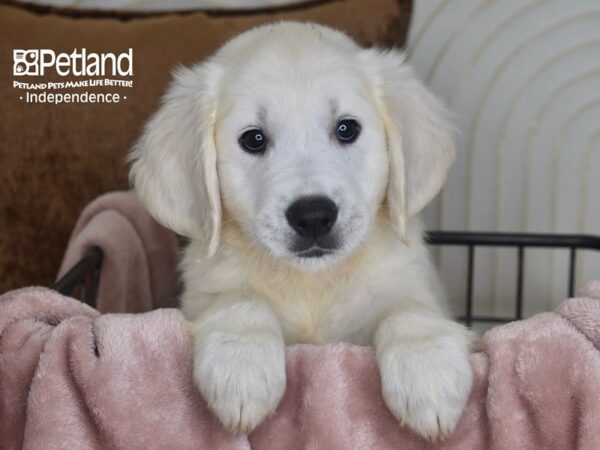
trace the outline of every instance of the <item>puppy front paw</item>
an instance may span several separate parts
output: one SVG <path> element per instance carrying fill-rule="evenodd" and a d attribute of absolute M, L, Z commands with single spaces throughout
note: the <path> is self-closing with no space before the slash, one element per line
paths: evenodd
<path fill-rule="evenodd" d="M 227 430 L 250 432 L 275 410 L 285 391 L 286 381 L 284 344 L 282 340 L 270 335 L 235 336 L 221 333 L 211 333 L 196 345 L 194 365 L 194 379 L 207 403 Z"/>
<path fill-rule="evenodd" d="M 431 341 L 408 344 L 400 344 L 388 347 L 378 355 L 384 401 L 396 418 L 422 436 L 430 440 L 434 440 L 452 434 L 466 406 L 472 385 L 472 371 L 469 361 L 467 347 L 460 342 L 455 342 L 449 336 Z"/>

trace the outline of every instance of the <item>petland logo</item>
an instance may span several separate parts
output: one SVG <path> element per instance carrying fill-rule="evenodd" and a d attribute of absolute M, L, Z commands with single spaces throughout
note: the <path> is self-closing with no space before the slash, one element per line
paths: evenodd
<path fill-rule="evenodd" d="M 130 47 L 128 51 L 117 55 L 113 53 L 87 53 L 87 49 L 74 49 L 72 53 L 58 53 L 50 49 L 13 49 L 13 76 L 44 76 L 49 69 L 53 69 L 60 76 L 83 76 L 87 77 L 96 76 L 120 76 L 124 77 L 133 75 L 133 51 Z"/>
<path fill-rule="evenodd" d="M 131 47 L 126 53 L 97 53 L 89 52 L 85 49 L 75 49 L 70 53 L 60 53 L 50 49 L 13 49 L 13 88 L 19 91 L 19 99 L 27 103 L 50 103 L 54 104 L 83 103 L 117 103 L 127 99 L 128 90 L 133 88 L 133 51 Z M 29 78 L 50 75 L 68 78 L 49 81 Z"/>

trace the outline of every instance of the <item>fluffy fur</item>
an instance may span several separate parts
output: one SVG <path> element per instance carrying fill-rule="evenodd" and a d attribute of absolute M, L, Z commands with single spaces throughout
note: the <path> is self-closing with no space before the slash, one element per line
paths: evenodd
<path fill-rule="evenodd" d="M 324 343 L 340 341 L 375 345 L 386 404 L 400 421 L 426 437 L 435 438 L 453 431 L 466 403 L 473 380 L 468 360 L 468 332 L 446 317 L 443 294 L 423 243 L 421 227 L 415 215 L 438 193 L 453 157 L 451 131 L 443 106 L 415 77 L 399 52 L 360 48 L 347 35 L 315 24 L 279 23 L 257 28 L 236 37 L 206 62 L 178 71 L 157 113 L 153 116 L 131 154 L 131 180 L 146 207 L 160 223 L 192 239 L 182 264 L 185 287 L 181 308 L 192 324 L 195 341 L 194 375 L 198 387 L 217 416 L 228 429 L 252 430 L 276 407 L 285 390 L 284 343 Z M 285 220 L 285 209 L 295 200 L 306 195 L 325 195 L 336 203 L 339 214 L 331 233 L 339 245 L 322 257 L 306 258 L 293 251 L 294 231 Z M 263 155 L 244 153 L 238 141 L 245 129 L 263 129 L 269 146 Z M 336 123 L 345 118 L 355 119 L 362 127 L 357 141 L 343 146 L 334 138 Z"/>

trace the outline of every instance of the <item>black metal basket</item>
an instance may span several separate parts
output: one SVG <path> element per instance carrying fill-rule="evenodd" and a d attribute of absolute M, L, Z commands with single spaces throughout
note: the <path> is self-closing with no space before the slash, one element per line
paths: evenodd
<path fill-rule="evenodd" d="M 561 248 L 568 249 L 570 253 L 570 259 L 568 277 L 568 296 L 572 296 L 574 292 L 574 284 L 577 250 L 600 250 L 600 236 L 561 234 L 474 232 L 433 231 L 427 233 L 426 239 L 429 244 L 437 246 L 462 246 L 467 248 L 468 254 L 467 262 L 466 297 L 465 315 L 458 318 L 470 327 L 473 323 L 506 322 L 522 319 L 523 313 L 523 284 L 525 249 L 530 247 L 545 248 Z M 473 291 L 475 247 L 511 247 L 517 249 L 517 282 L 514 315 L 507 317 L 473 315 Z M 91 306 L 95 306 L 98 285 L 101 274 L 102 252 L 99 248 L 94 247 L 66 274 L 55 284 L 54 288 L 61 293 L 77 298 Z"/>

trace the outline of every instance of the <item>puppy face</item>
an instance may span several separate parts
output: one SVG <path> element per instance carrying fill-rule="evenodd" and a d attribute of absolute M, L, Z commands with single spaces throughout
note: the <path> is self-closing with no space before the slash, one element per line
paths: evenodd
<path fill-rule="evenodd" d="M 223 204 L 229 215 L 238 222 L 250 239 L 277 257 L 302 268 L 323 267 L 341 258 L 359 246 L 366 238 L 377 211 L 383 200 L 388 177 L 388 162 L 385 131 L 366 78 L 357 69 L 354 58 L 345 59 L 336 54 L 328 55 L 299 52 L 292 59 L 274 49 L 252 55 L 226 82 L 227 89 L 220 96 L 224 112 L 216 127 L 217 163 Z"/>
<path fill-rule="evenodd" d="M 208 256 L 218 249 L 223 209 L 227 220 L 236 222 L 250 242 L 292 265 L 306 269 L 323 268 L 343 258 L 366 241 L 381 206 L 386 206 L 386 219 L 402 237 L 407 219 L 421 209 L 440 189 L 454 152 L 443 108 L 406 67 L 401 53 L 362 49 L 342 33 L 313 24 L 279 23 L 254 29 L 235 38 L 205 63 L 179 71 L 160 108 L 133 149 L 131 177 L 139 196 L 156 219 L 177 232 L 205 242 Z"/>

